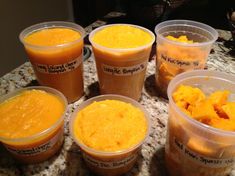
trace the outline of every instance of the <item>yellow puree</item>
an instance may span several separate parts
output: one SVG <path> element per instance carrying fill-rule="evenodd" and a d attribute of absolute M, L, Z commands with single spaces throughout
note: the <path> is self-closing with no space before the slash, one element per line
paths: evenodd
<path fill-rule="evenodd" d="M 34 32 L 31 34 L 30 34 L 24 38 L 25 42 L 33 45 L 44 46 L 54 46 L 63 44 L 67 43 L 72 42 L 79 39 L 81 37 L 80 33 L 74 30 L 67 28 L 50 28 L 48 29 L 44 29 Z"/>
<path fill-rule="evenodd" d="M 230 131 L 235 131 L 235 102 L 229 102 L 228 99 L 230 92 L 225 90 L 223 91 L 216 91 L 206 98 L 205 94 L 198 88 L 189 86 L 181 85 L 173 94 L 173 98 L 178 107 L 188 115 L 193 118 L 203 123 L 211 126 L 217 128 Z"/>
<path fill-rule="evenodd" d="M 95 102 L 91 104 L 79 112 L 75 120 L 74 127 L 74 131 L 75 137 L 79 139 L 83 143 L 87 146 L 94 149 L 102 151 L 117 151 L 129 148 L 140 142 L 145 136 L 147 129 L 147 123 L 143 112 L 139 109 L 127 103 L 115 100 L 103 100 L 105 101 Z"/>
<path fill-rule="evenodd" d="M 143 46 L 150 43 L 152 40 L 153 39 L 151 35 L 143 30 L 142 30 L 138 28 L 127 25 L 113 25 L 115 26 L 110 26 L 103 29 L 99 31 L 93 36 L 92 40 L 96 43 L 102 46 L 106 46 L 105 47 L 118 49 L 125 48 L 134 48 L 138 47 Z"/>
<path fill-rule="evenodd" d="M 11 98 L 0 104 L 0 137 L 9 138 L 13 138 L 11 139 L 18 138 L 29 137 L 49 128 L 60 118 L 64 111 L 65 107 L 62 101 L 56 96 L 41 90 L 26 90 L 16 96 Z"/>

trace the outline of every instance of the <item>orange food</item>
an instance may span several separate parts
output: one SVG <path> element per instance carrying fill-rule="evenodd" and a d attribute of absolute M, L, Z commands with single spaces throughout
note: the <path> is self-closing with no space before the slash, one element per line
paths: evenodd
<path fill-rule="evenodd" d="M 113 25 L 115 26 L 111 26 L 104 28 L 95 34 L 92 39 L 94 42 L 100 45 L 108 48 L 121 49 L 136 48 L 151 43 L 152 39 L 152 36 L 150 35 L 145 31 L 136 27 L 135 27 L 128 25 Z"/>
<path fill-rule="evenodd" d="M 10 152 L 18 159 L 24 162 L 30 163 L 43 161 L 51 156 L 58 150 L 62 143 L 63 139 L 63 119 L 60 123 L 59 122 L 65 110 L 65 106 L 64 102 L 60 98 L 55 95 L 46 92 L 41 90 L 26 90 L 13 97 L 7 100 L 0 104 L 0 115 L 1 119 L 0 124 L 0 138 L 3 143 Z M 45 132 L 45 131 L 51 128 L 51 127 L 57 123 L 58 123 L 50 132 Z M 47 145 L 47 149 L 40 147 Z M 42 135 L 38 135 L 43 132 L 45 133 Z"/>
<path fill-rule="evenodd" d="M 62 28 L 54 28 L 42 29 L 32 33 L 28 34 L 24 39 L 26 51 L 31 62 L 34 68 L 35 73 L 38 81 L 41 85 L 49 86 L 54 88 L 60 91 L 67 97 L 69 102 L 73 102 L 82 96 L 83 92 L 83 73 L 82 58 L 83 40 L 81 40 L 81 34 L 77 31 L 67 28 L 60 27 Z"/>
<path fill-rule="evenodd" d="M 73 30 L 66 28 L 53 28 L 49 29 L 45 29 L 35 32 L 31 34 L 25 38 L 25 42 L 33 45 L 42 46 L 51 46 L 62 45 L 68 43 L 73 42 L 81 38 L 81 34 Z"/>
<path fill-rule="evenodd" d="M 90 104 L 78 111 L 74 118 L 72 125 L 72 133 L 75 139 L 80 146 L 83 153 L 83 157 L 88 167 L 93 171 L 99 175 L 110 176 L 116 176 L 124 174 L 132 168 L 137 159 L 138 153 L 141 147 L 142 142 L 147 134 L 148 123 L 145 116 L 146 114 L 139 108 L 129 103 L 118 100 L 110 100 L 109 99 L 96 102 L 91 102 Z"/>
<path fill-rule="evenodd" d="M 170 40 L 179 42 L 191 44 L 196 42 L 193 42 L 193 40 L 189 40 L 187 36 L 183 35 L 182 35 L 177 38 L 173 36 L 172 36 L 168 35 L 170 36 L 165 37 Z"/>
<path fill-rule="evenodd" d="M 169 110 L 168 135 L 165 149 L 166 166 L 171 176 L 192 176 L 201 175 L 205 176 L 216 175 L 229 175 L 233 167 L 234 150 L 233 143 L 234 136 L 230 134 L 226 136 L 227 131 L 235 131 L 235 102 L 229 102 L 229 96 L 230 92 L 226 90 L 218 90 L 210 94 L 211 95 L 206 94 L 199 88 L 186 85 L 179 85 L 172 94 L 172 97 L 176 105 L 180 108 L 181 112 L 185 113 L 189 118 L 182 115 L 172 102 L 170 105 Z M 194 119 L 199 122 L 192 121 L 190 118 Z M 192 82 L 186 82 L 192 85 Z M 211 89 L 209 86 L 208 88 L 209 92 Z M 203 85 L 199 84 L 201 86 L 206 89 Z M 211 127 L 216 128 L 218 129 L 212 129 Z M 208 91 L 204 92 L 208 94 Z M 227 130 L 225 131 L 219 131 L 221 130 Z"/>
<path fill-rule="evenodd" d="M 147 130 L 147 123 L 144 116 L 143 112 L 130 104 L 116 100 L 104 100 L 106 101 L 95 102 L 91 104 L 79 112 L 74 123 L 74 132 L 75 136 L 87 146 L 94 149 L 102 151 L 118 151 L 130 148 L 140 142 L 145 137 Z"/>
<path fill-rule="evenodd" d="M 151 49 L 151 46 L 154 40 L 154 36 L 149 32 L 140 28 L 129 25 L 114 25 L 105 27 L 99 30 L 92 35 L 90 39 L 92 43 L 93 51 L 95 56 L 98 75 L 99 81 L 100 90 L 102 94 L 117 94 L 127 96 L 132 98 L 136 100 L 139 100 L 143 86 L 147 64 Z"/>
<path fill-rule="evenodd" d="M 230 131 L 235 131 L 235 102 L 228 102 L 229 91 L 226 90 L 222 91 L 217 91 L 213 93 L 208 97 L 207 98 L 201 90 L 195 87 L 181 85 L 173 94 L 173 98 L 176 104 L 185 112 L 191 117 L 201 122 L 211 126 L 217 128 Z"/>
<path fill-rule="evenodd" d="M 194 40 L 189 40 L 187 36 L 183 35 L 182 36 L 176 37 L 170 36 L 166 36 L 166 38 L 172 41 L 176 41 L 174 42 L 175 43 L 164 40 L 158 43 L 157 48 L 156 69 L 156 83 L 157 85 L 160 89 L 163 95 L 166 95 L 167 88 L 170 81 L 178 74 L 189 70 L 198 69 L 203 69 L 205 65 L 207 56 L 208 56 L 208 48 L 203 48 L 199 46 L 190 46 L 190 44 L 195 44 Z"/>

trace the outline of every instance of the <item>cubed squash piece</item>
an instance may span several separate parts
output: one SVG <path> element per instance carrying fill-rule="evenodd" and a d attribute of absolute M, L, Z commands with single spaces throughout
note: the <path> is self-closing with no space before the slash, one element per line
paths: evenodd
<path fill-rule="evenodd" d="M 182 85 L 180 85 L 177 90 L 173 93 L 173 98 L 175 102 L 181 101 L 185 101 L 186 102 L 190 105 L 194 105 L 201 101 L 205 99 L 205 95 L 204 94 L 199 88 L 195 88 L 190 86 Z"/>
<path fill-rule="evenodd" d="M 214 109 L 214 108 L 210 101 L 206 100 L 200 102 L 194 107 L 192 107 L 192 117 L 197 120 L 208 125 L 210 125 L 212 119 L 216 118 L 220 118 L 219 117 Z"/>

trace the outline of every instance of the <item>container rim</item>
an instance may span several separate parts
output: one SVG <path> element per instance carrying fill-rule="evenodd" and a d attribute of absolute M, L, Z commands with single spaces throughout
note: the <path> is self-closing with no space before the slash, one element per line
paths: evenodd
<path fill-rule="evenodd" d="M 150 133 L 151 125 L 150 115 L 140 103 L 128 97 L 123 96 L 115 94 L 107 94 L 103 95 L 100 95 L 89 99 L 85 101 L 79 106 L 76 109 L 73 113 L 70 120 L 69 125 L 69 130 L 71 135 L 73 139 L 76 143 L 79 146 L 86 152 L 94 154 L 94 155 L 111 156 L 119 155 L 127 153 L 136 149 L 144 143 L 148 137 Z M 144 113 L 147 124 L 147 130 L 144 138 L 135 145 L 130 148 L 112 152 L 108 151 L 102 151 L 91 148 L 82 143 L 79 139 L 76 138 L 73 131 L 74 131 L 74 121 L 78 112 L 95 101 L 101 101 L 106 100 L 108 99 L 115 100 L 119 100 L 124 102 L 129 103 L 138 108 Z"/>
<path fill-rule="evenodd" d="M 204 130 L 209 130 L 209 132 L 219 135 L 231 136 L 234 137 L 235 135 L 235 131 L 228 131 L 212 127 L 208 125 L 202 123 L 190 117 L 181 111 L 180 109 L 175 103 L 171 95 L 172 95 L 172 93 L 179 84 L 181 82 L 190 78 L 196 78 L 200 77 L 205 78 L 215 78 L 228 81 L 235 85 L 234 83 L 235 81 L 235 76 L 225 73 L 217 71 L 201 70 L 195 70 L 191 71 L 185 72 L 179 74 L 175 77 L 173 78 L 168 87 L 167 92 L 168 97 L 169 101 L 169 104 L 171 104 L 173 109 L 184 119 L 189 123 L 192 124 L 198 128 Z M 230 77 L 230 81 L 229 79 Z"/>
<path fill-rule="evenodd" d="M 137 25 L 124 23 L 118 23 L 116 24 L 112 24 L 106 25 L 99 27 L 92 31 L 89 35 L 89 40 L 94 47 L 105 50 L 113 52 L 119 52 L 134 51 L 144 49 L 149 47 L 153 44 L 155 40 L 155 36 L 153 32 L 148 29 Z M 94 42 L 93 39 L 92 40 L 94 34 L 99 31 L 103 29 L 104 28 L 110 27 L 111 26 L 129 26 L 133 27 L 138 28 L 146 32 L 151 35 L 152 39 L 148 44 L 141 46 L 133 48 L 109 48 L 101 45 Z"/>
<path fill-rule="evenodd" d="M 170 43 L 176 45 L 178 45 L 186 47 L 199 47 L 201 46 L 213 44 L 218 38 L 218 33 L 215 29 L 210 26 L 206 24 L 190 20 L 168 20 L 163 22 L 162 22 L 155 26 L 155 30 L 154 30 L 157 37 Z M 170 27 L 168 26 L 187 26 L 196 28 L 205 32 L 209 33 L 213 39 L 210 40 L 205 42 L 195 43 L 186 43 L 174 41 L 166 38 L 161 34 L 159 34 L 159 30 L 160 30 L 166 27 Z"/>
<path fill-rule="evenodd" d="M 86 34 L 86 33 L 83 27 L 77 24 L 72 22 L 60 21 L 47 21 L 49 22 L 44 22 L 35 24 L 30 26 L 26 28 L 19 34 L 19 38 L 21 42 L 24 46 L 27 46 L 39 49 L 52 49 L 66 47 L 82 41 L 84 38 Z M 31 44 L 25 41 L 24 38 L 29 35 L 37 31 L 39 31 L 43 29 L 57 28 L 61 28 L 68 28 L 76 31 L 80 33 L 81 37 L 78 39 L 71 42 L 66 43 L 53 46 L 44 46 Z"/>
<path fill-rule="evenodd" d="M 52 94 L 58 97 L 63 101 L 64 105 L 64 111 L 60 118 L 50 127 L 42 131 L 31 136 L 20 138 L 10 138 L 0 137 L 0 141 L 4 142 L 2 143 L 9 142 L 27 142 L 31 140 L 36 139 L 44 135 L 49 133 L 57 128 L 60 123 L 64 120 L 66 113 L 68 109 L 68 104 L 67 100 L 63 94 L 59 91 L 53 88 L 45 86 L 29 86 L 31 87 L 21 88 L 0 97 L 0 103 L 4 102 L 6 100 L 15 96 L 24 91 L 29 90 L 42 90 Z"/>

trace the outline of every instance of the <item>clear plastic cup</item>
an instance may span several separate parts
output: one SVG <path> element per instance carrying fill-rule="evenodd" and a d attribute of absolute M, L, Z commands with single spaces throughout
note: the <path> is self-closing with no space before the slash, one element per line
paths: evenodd
<path fill-rule="evenodd" d="M 86 101 L 78 107 L 72 115 L 69 126 L 70 130 L 70 134 L 71 134 L 74 140 L 80 148 L 81 148 L 83 157 L 87 165 L 90 169 L 91 171 L 104 176 L 113 176 L 120 175 L 127 172 L 128 171 L 133 167 L 138 157 L 138 154 L 141 148 L 141 146 L 144 142 L 148 136 L 150 131 L 150 121 L 148 112 L 146 111 L 142 105 L 141 105 L 136 101 L 127 97 L 122 96 L 118 95 L 108 94 L 107 95 L 103 95 L 92 98 Z M 145 114 L 145 116 L 147 123 L 147 131 L 145 137 L 145 138 L 135 145 L 130 148 L 123 150 L 112 152 L 101 151 L 88 147 L 77 138 L 75 137 L 74 132 L 74 123 L 77 113 L 81 110 L 95 101 L 98 102 L 105 100 L 118 100 L 124 102 L 129 103 L 138 108 Z"/>
<path fill-rule="evenodd" d="M 50 22 L 46 22 L 37 24 L 29 27 L 23 30 L 20 34 L 20 41 L 24 44 L 25 50 L 32 65 L 38 81 L 40 85 L 52 87 L 62 92 L 67 98 L 69 102 L 73 102 L 80 98 L 83 94 L 84 90 L 83 83 L 83 66 L 82 62 L 83 48 L 83 39 L 85 35 L 85 32 L 83 28 L 75 23 L 59 21 L 54 21 Z M 25 39 L 26 37 L 35 32 L 46 29 L 52 29 L 54 28 L 64 28 L 71 29 L 79 33 L 82 37 L 77 40 L 67 43 L 54 46 L 40 46 L 31 44 L 26 42 Z M 59 35 L 58 38 L 62 38 Z M 50 40 L 50 38 L 47 39 Z"/>
<path fill-rule="evenodd" d="M 157 86 L 161 93 L 166 96 L 167 87 L 172 78 L 178 74 L 187 71 L 197 69 L 204 69 L 212 45 L 218 37 L 217 31 L 211 27 L 205 24 L 193 21 L 185 20 L 169 20 L 171 21 L 166 21 L 159 24 L 155 27 L 155 32 L 157 36 L 156 61 L 156 73 L 155 77 Z M 190 44 L 181 42 L 173 41 L 165 37 L 169 36 L 169 35 L 174 37 L 185 36 L 190 40 L 193 40 L 195 43 Z"/>
<path fill-rule="evenodd" d="M 167 169 L 171 176 L 222 176 L 229 175 L 233 167 L 235 159 L 235 131 L 226 131 L 208 126 L 188 116 L 180 110 L 173 100 L 172 95 L 179 85 L 188 85 L 199 88 L 207 95 L 208 95 L 217 90 L 227 90 L 231 92 L 230 101 L 235 101 L 235 76 L 215 71 L 196 70 L 178 74 L 170 83 L 167 91 L 169 100 L 169 114 L 167 136 L 165 151 Z"/>
<path fill-rule="evenodd" d="M 89 36 L 89 39 L 91 43 L 95 58 L 101 94 L 117 94 L 127 96 L 136 100 L 140 99 L 145 77 L 146 69 L 151 50 L 151 47 L 155 39 L 155 37 L 153 33 L 147 29 L 139 26 L 128 24 L 113 24 L 111 25 L 106 25 L 98 28 L 91 32 Z M 130 48 L 118 49 L 105 47 L 100 45 L 96 43 L 92 40 L 94 35 L 105 28 L 112 26 L 119 26 L 124 25 L 129 26 L 140 29 L 148 33 L 152 37 L 152 41 L 146 45 L 135 48 Z"/>
<path fill-rule="evenodd" d="M 36 163 L 44 161 L 53 156 L 61 147 L 63 143 L 64 135 L 63 137 L 64 131 L 64 120 L 65 114 L 67 110 L 67 104 L 68 104 L 66 99 L 62 93 L 52 88 L 41 86 L 31 86 L 33 87 L 24 88 L 20 89 L 1 97 L 0 102 L 1 103 L 17 95 L 26 90 L 42 90 L 57 96 L 63 101 L 64 105 L 64 113 L 51 127 L 36 134 L 28 137 L 20 138 L 14 138 L 14 139 L 2 137 L 0 135 L 0 140 L 8 151 L 11 153 L 14 158 L 23 163 Z M 46 101 L 45 104 L 46 107 Z"/>

